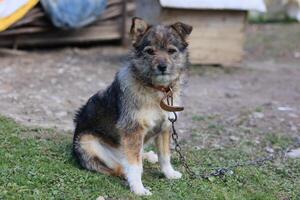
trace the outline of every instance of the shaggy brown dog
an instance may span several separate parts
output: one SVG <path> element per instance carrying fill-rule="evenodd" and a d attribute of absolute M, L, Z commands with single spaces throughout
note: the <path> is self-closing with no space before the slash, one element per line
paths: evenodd
<path fill-rule="evenodd" d="M 142 160 L 143 156 L 153 162 L 159 160 L 161 169 L 165 176 L 170 179 L 177 179 L 181 177 L 181 173 L 174 170 L 170 162 L 170 123 L 168 120 L 168 113 L 160 107 L 160 102 L 163 97 L 164 93 L 156 88 L 173 88 L 174 105 L 179 104 L 180 83 L 187 68 L 188 60 L 187 44 L 186 39 L 191 32 L 193 27 L 180 22 L 170 25 L 161 25 L 151 26 L 139 18 L 132 19 L 131 35 L 133 48 L 129 62 L 117 73 L 113 82 L 106 90 L 97 93 L 89 99 L 87 103 L 79 110 L 75 118 L 76 126 L 73 143 L 73 151 L 83 167 L 87 169 L 97 171 L 102 173 L 123 176 L 127 179 L 131 190 L 138 195 L 149 195 L 152 193 L 143 186 L 141 178 L 143 169 L 142 164 Z M 153 152 L 143 153 L 143 145 L 152 138 L 155 140 L 158 152 L 158 157 Z"/>

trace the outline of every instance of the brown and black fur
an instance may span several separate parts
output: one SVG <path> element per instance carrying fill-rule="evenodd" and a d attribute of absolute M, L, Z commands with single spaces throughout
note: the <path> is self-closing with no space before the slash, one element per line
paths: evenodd
<path fill-rule="evenodd" d="M 142 195 L 151 194 L 149 190 L 145 189 L 139 180 L 141 177 L 133 175 L 132 171 L 136 170 L 142 173 L 142 150 L 145 143 L 152 138 L 156 141 L 160 162 L 166 176 L 172 178 L 172 173 L 176 174 L 169 162 L 170 152 L 169 148 L 170 138 L 169 130 L 168 113 L 160 108 L 159 103 L 163 94 L 152 87 L 158 85 L 167 86 L 171 83 L 173 83 L 175 102 L 179 103 L 180 85 L 188 65 L 187 36 L 191 33 L 192 27 L 188 25 L 178 22 L 171 25 L 163 25 L 151 26 L 141 19 L 134 17 L 130 33 L 132 40 L 133 48 L 131 52 L 129 62 L 117 73 L 113 82 L 107 89 L 92 96 L 88 101 L 77 113 L 74 121 L 76 125 L 73 142 L 73 151 L 83 167 L 87 169 L 108 174 L 123 176 L 128 180 L 131 190 L 136 193 Z M 173 172 L 168 172 L 167 168 Z"/>

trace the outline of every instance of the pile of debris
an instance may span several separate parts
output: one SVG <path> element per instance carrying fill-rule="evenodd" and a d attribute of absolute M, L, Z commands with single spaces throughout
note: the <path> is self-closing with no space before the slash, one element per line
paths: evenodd
<path fill-rule="evenodd" d="M 5 47 L 11 47 L 15 48 L 27 46 L 63 45 L 85 43 L 98 42 L 116 40 L 125 41 L 127 33 L 126 29 L 128 18 L 132 16 L 135 9 L 135 5 L 133 1 L 119 0 L 108 0 L 105 9 L 99 18 L 92 24 L 86 27 L 70 30 L 65 30 L 55 27 L 46 14 L 40 2 L 26 14 L 23 18 L 19 20 L 4 31 L 0 32 L 0 46 Z"/>

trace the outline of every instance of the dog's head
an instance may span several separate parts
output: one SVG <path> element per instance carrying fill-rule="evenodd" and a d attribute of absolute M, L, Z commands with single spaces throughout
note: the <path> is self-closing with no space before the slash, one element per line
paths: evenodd
<path fill-rule="evenodd" d="M 178 78 L 182 71 L 184 71 L 187 66 L 188 60 L 188 55 L 187 48 L 188 44 L 186 40 L 192 30 L 192 27 L 186 24 L 179 22 L 169 25 L 159 25 L 153 26 L 148 24 L 140 18 L 133 18 L 130 33 L 134 50 L 133 52 L 134 71 L 139 78 L 148 83 L 155 85 L 167 85 L 177 78 Z"/>

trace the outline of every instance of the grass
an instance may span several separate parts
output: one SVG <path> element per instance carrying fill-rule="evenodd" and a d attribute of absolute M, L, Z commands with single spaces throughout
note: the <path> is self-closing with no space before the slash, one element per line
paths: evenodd
<path fill-rule="evenodd" d="M 71 135 L 55 134 L 55 130 L 39 129 L 34 129 L 22 126 L 7 118 L 0 116 L 0 199 L 85 199 L 96 199 L 99 195 L 111 199 L 217 199 L 239 200 L 244 199 L 255 200 L 300 199 L 300 161 L 295 159 L 281 162 L 270 163 L 262 167 L 246 167 L 235 170 L 233 175 L 222 178 L 217 178 L 209 180 L 197 180 L 189 179 L 186 175 L 180 180 L 166 180 L 158 170 L 158 165 L 145 163 L 143 181 L 145 185 L 152 188 L 153 195 L 149 197 L 138 197 L 130 193 L 125 181 L 118 178 L 103 175 L 81 169 L 74 159 L 71 154 Z M 215 166 L 231 164 L 235 160 L 244 160 L 264 153 L 258 151 L 257 145 L 250 142 L 241 142 L 234 147 L 223 149 L 211 149 L 189 150 L 187 155 L 190 163 L 194 170 L 208 172 Z M 290 139 L 277 137 L 271 134 L 267 134 L 264 142 L 279 146 L 285 146 L 290 143 Z M 183 171 L 177 157 L 174 156 L 173 162 L 176 168 Z M 205 120 L 199 117 L 193 120 Z M 46 138 L 38 134 L 47 134 Z"/>

